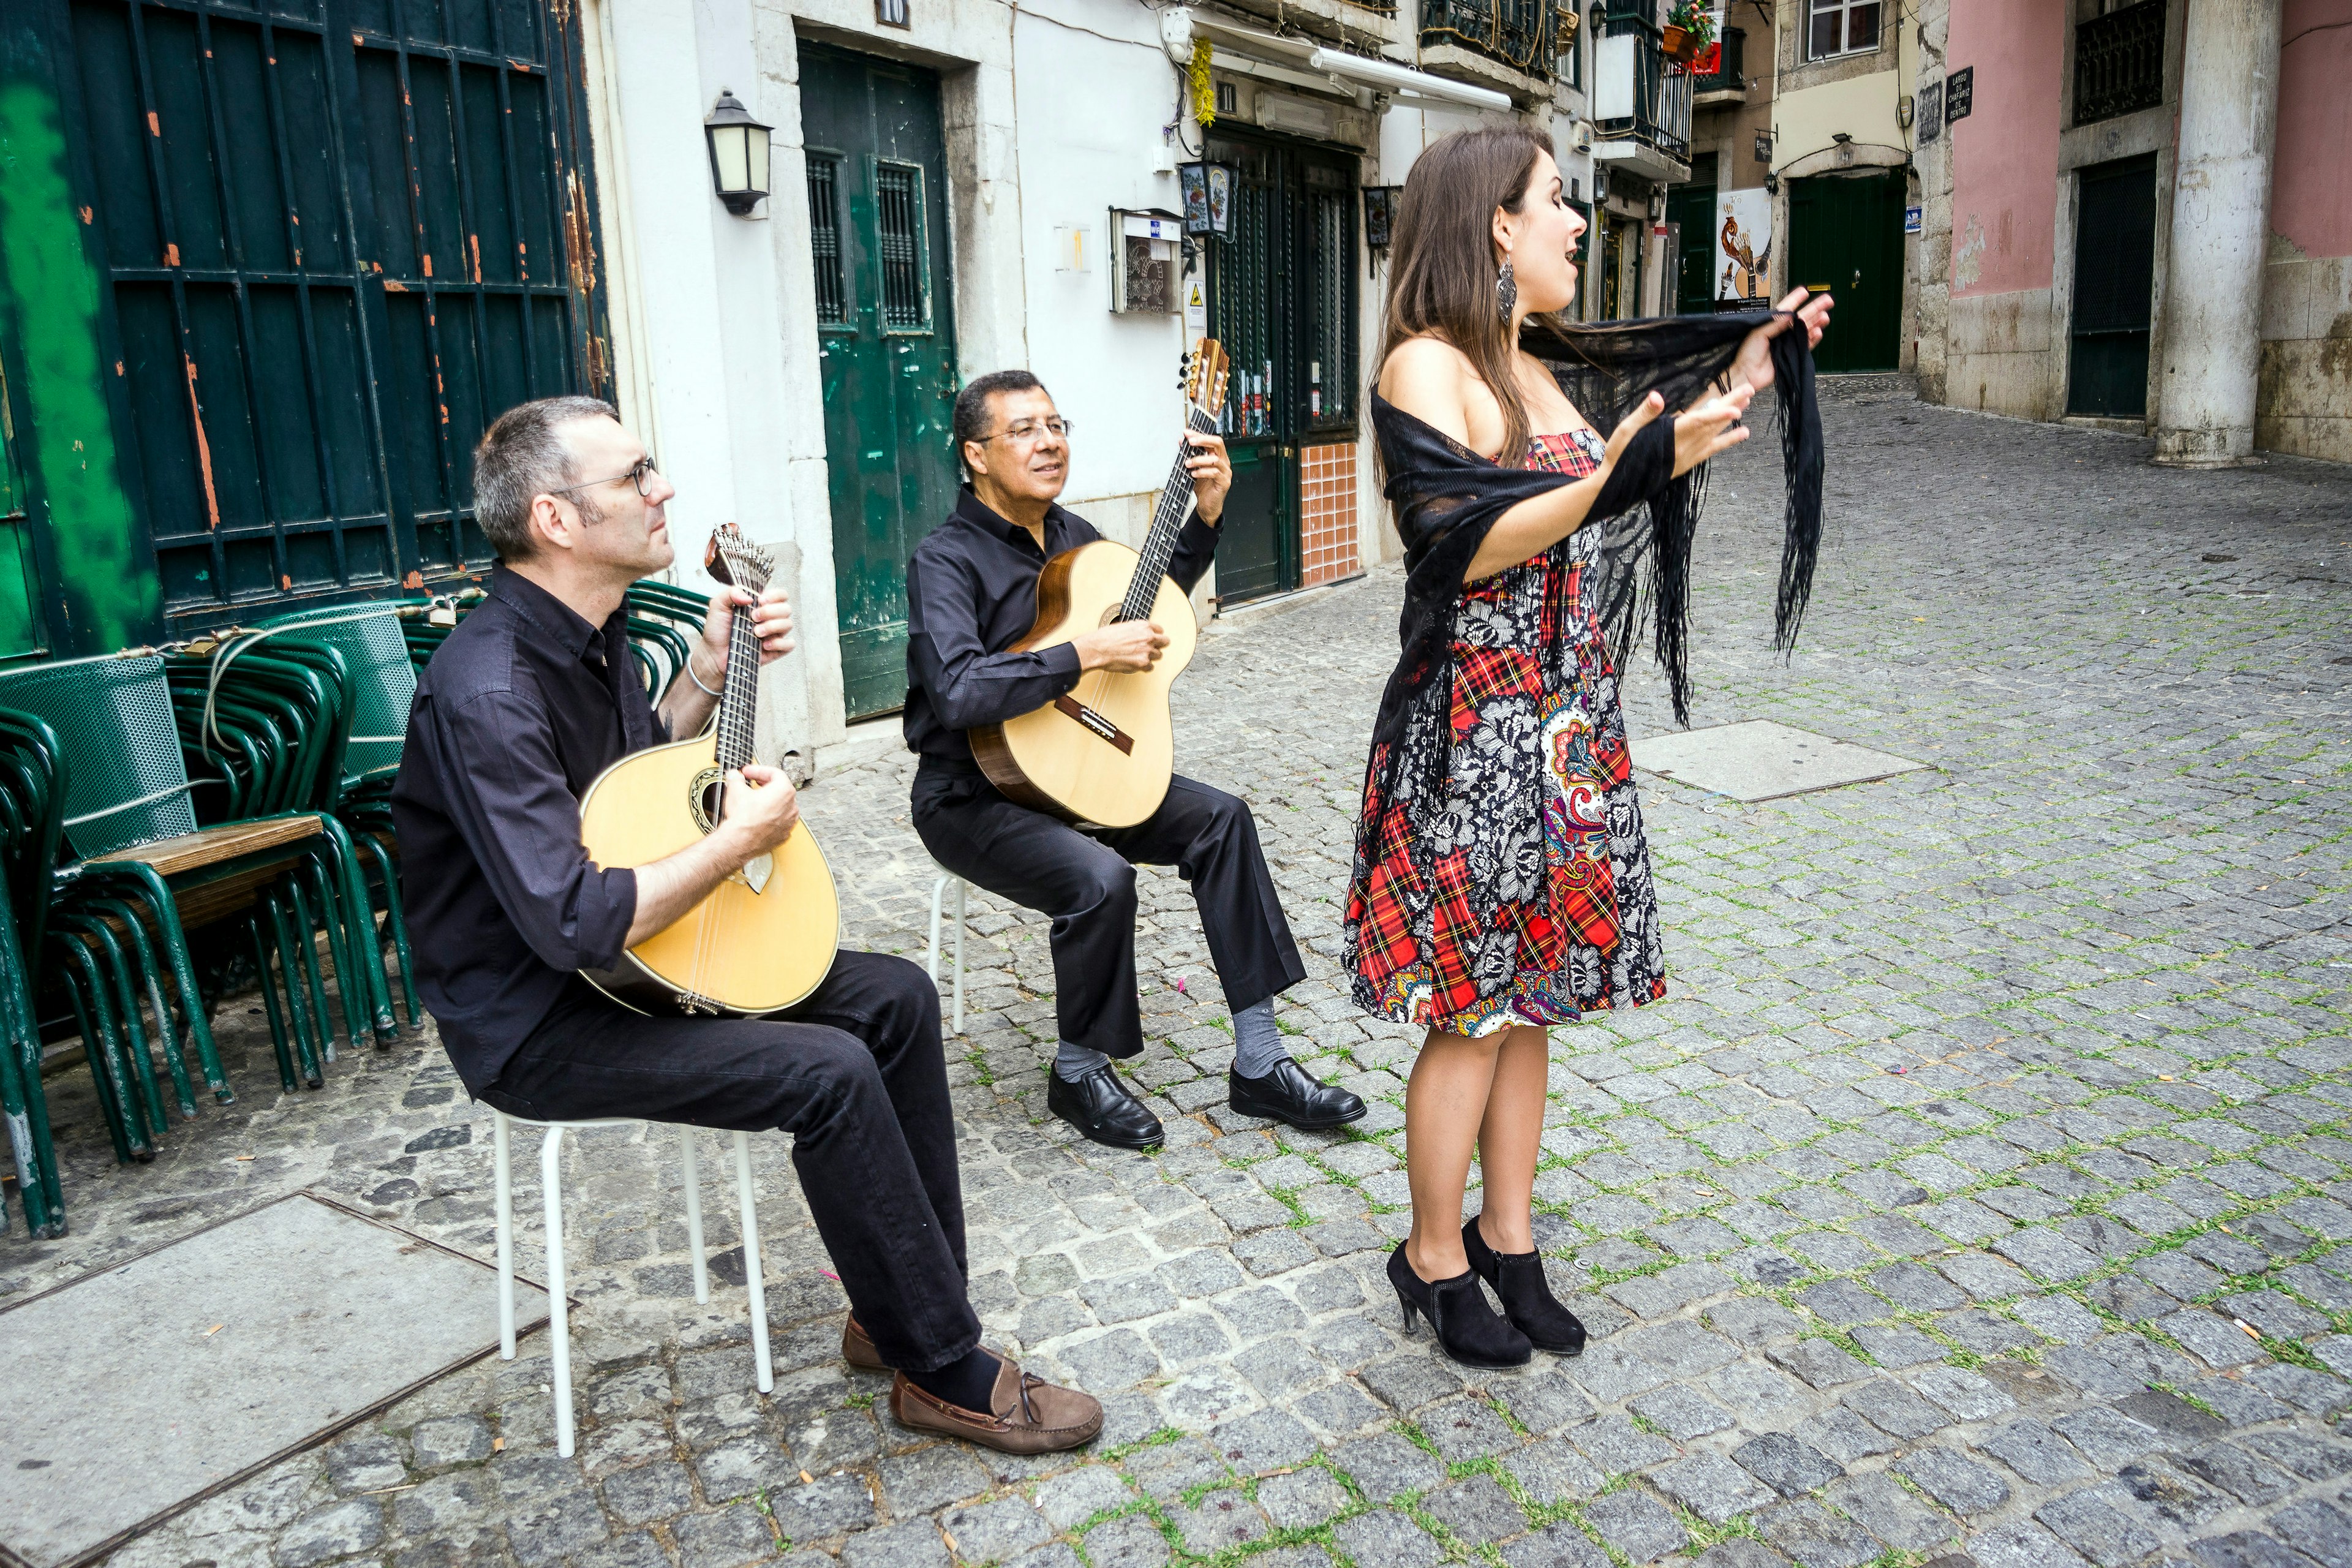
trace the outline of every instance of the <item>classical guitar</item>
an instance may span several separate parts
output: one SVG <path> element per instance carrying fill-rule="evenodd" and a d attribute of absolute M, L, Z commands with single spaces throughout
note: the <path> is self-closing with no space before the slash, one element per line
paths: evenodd
<path fill-rule="evenodd" d="M 1180 441 L 1176 461 L 1160 496 L 1141 553 L 1109 541 L 1097 541 L 1059 553 L 1047 563 L 1038 582 L 1038 616 L 1015 651 L 1051 647 L 1114 622 L 1150 620 L 1161 626 L 1171 639 L 1159 662 L 1147 672 L 1086 671 L 1072 691 L 1029 714 L 969 731 L 975 756 L 990 781 L 1010 799 L 1066 818 L 1112 827 L 1133 826 L 1152 816 L 1164 798 L 1172 776 L 1173 745 L 1169 691 L 1195 652 L 1198 627 L 1190 602 L 1166 574 L 1192 499 L 1189 441 Z M 1214 434 L 1227 381 L 1227 354 L 1214 340 L 1202 339 L 1188 358 L 1185 384 L 1188 430 Z"/>
<path fill-rule="evenodd" d="M 814 991 L 831 968 L 839 939 L 838 897 L 829 867 L 804 822 L 780 844 L 731 875 L 678 921 L 630 949 L 614 969 L 583 973 L 599 990 L 640 1011 L 763 1014 L 791 1005 Z M 725 773 L 752 760 L 760 651 L 748 613 L 736 615 L 715 722 L 694 739 L 640 751 L 615 763 L 593 783 L 582 802 L 582 833 L 590 858 L 602 868 L 638 867 L 675 854 L 713 830 L 720 813 Z M 758 595 L 773 571 L 772 558 L 728 523 L 713 535 L 707 564 L 712 577 Z"/>

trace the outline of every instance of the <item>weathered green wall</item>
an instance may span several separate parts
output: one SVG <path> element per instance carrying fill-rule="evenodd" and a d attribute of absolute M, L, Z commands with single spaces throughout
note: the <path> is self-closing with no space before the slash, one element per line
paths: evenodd
<path fill-rule="evenodd" d="M 126 490 L 102 350 L 101 285 L 85 247 L 84 221 L 73 190 L 60 100 L 35 22 L 18 16 L 0 34 L 0 353 L 5 353 L 17 457 L 28 491 L 30 525 L 46 594 L 50 647 L 59 656 L 108 651 L 154 637 L 161 624 L 160 589 L 152 556 Z M 0 601 L 0 623 L 16 609 Z"/>

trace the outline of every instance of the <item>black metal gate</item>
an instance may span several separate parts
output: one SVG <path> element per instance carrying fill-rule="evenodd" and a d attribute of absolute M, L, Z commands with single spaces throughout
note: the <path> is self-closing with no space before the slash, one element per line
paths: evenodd
<path fill-rule="evenodd" d="M 178 632 L 296 601 L 422 586 L 486 564 L 490 552 L 470 518 L 470 447 L 502 409 L 531 397 L 607 386 L 575 9 L 534 0 L 48 0 L 74 170 L 106 289 L 123 469 L 152 541 L 167 631 Z"/>
<path fill-rule="evenodd" d="M 1225 429 L 1236 475 L 1216 560 L 1219 601 L 1235 603 L 1301 585 L 1302 525 L 1313 529 L 1311 499 L 1301 495 L 1301 453 L 1354 443 L 1360 392 L 1355 159 L 1350 155 L 1276 139 L 1216 133 L 1210 138 L 1209 156 L 1238 169 L 1231 234 L 1210 243 L 1210 332 L 1226 347 L 1234 368 Z"/>

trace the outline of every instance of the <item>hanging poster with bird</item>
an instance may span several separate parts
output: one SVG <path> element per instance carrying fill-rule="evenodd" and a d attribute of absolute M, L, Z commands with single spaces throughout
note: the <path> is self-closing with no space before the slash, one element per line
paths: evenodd
<path fill-rule="evenodd" d="M 1719 192 L 1717 198 L 1717 287 L 1716 296 L 1718 301 L 1768 301 L 1773 297 L 1769 279 L 1771 243 L 1771 195 L 1760 187 Z"/>

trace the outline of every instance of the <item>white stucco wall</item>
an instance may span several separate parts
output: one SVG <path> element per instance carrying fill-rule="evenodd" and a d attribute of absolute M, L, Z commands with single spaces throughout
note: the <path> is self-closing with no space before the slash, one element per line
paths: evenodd
<path fill-rule="evenodd" d="M 708 587 L 699 562 L 710 528 L 730 519 L 776 552 L 799 612 L 801 650 L 767 674 L 761 748 L 813 754 L 843 740 L 842 687 L 799 101 L 799 43 L 813 38 L 905 59 L 940 73 L 948 150 L 948 204 L 958 355 L 962 377 L 1017 364 L 1036 372 L 1078 426 L 1066 501 L 1115 538 L 1138 543 L 1181 430 L 1177 369 L 1186 342 L 1181 316 L 1134 318 L 1109 310 L 1110 209 L 1175 208 L 1180 201 L 1163 129 L 1182 110 L 1155 12 L 1125 0 L 916 0 L 910 29 L 878 28 L 871 0 L 591 0 L 590 90 L 618 400 L 680 491 L 671 510 L 679 582 Z M 730 216 L 712 195 L 701 122 L 723 88 L 773 127 L 770 197 L 748 219 Z M 1400 184 L 1426 142 L 1482 117 L 1391 108 L 1361 153 L 1361 183 Z M 1371 468 L 1368 421 L 1360 448 L 1359 537 L 1366 565 L 1397 552 Z M 1369 374 L 1378 339 L 1385 270 L 1367 249 L 1359 278 L 1362 369 Z M 1055 231 L 1076 224 L 1090 232 L 1089 269 L 1062 270 Z M 1184 142 L 1198 147 L 1198 127 L 1186 119 Z"/>

